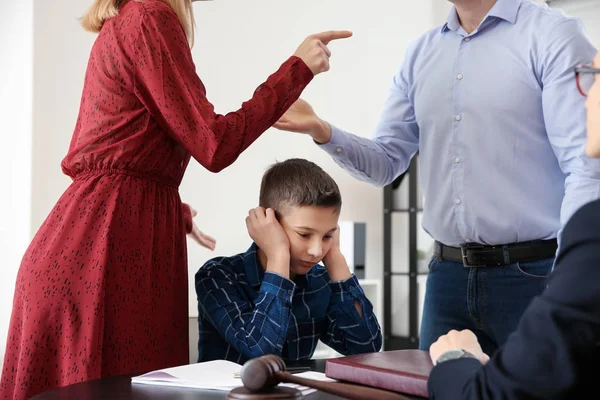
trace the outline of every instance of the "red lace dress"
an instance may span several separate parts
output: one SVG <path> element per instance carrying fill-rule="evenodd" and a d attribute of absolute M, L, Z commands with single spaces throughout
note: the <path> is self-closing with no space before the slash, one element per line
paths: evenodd
<path fill-rule="evenodd" d="M 299 58 L 291 57 L 270 77 L 238 111 L 218 116 L 205 96 L 205 88 L 197 75 L 183 27 L 172 10 L 159 0 L 131 1 L 122 6 L 119 16 L 106 22 L 91 51 L 78 118 L 68 153 L 62 163 L 63 170 L 73 181 L 43 223 L 23 257 L 18 275 L 0 389 L 2 399 L 24 399 L 51 388 L 116 374 L 131 374 L 188 363 L 188 294 L 185 214 L 190 229 L 189 209 L 181 204 L 178 188 L 191 156 L 210 171 L 217 172 L 228 166 L 287 110 L 313 78 L 313 74 Z"/>

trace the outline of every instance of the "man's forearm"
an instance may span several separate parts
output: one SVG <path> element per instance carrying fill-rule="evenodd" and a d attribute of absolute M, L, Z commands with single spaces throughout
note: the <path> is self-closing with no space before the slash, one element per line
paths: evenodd
<path fill-rule="evenodd" d="M 311 132 L 310 135 L 316 143 L 321 145 L 326 144 L 331 140 L 332 130 L 330 124 L 323 120 L 319 119 L 315 127 Z"/>
<path fill-rule="evenodd" d="M 401 151 L 395 152 L 396 147 L 391 145 L 384 140 L 376 138 L 370 139 L 362 137 L 343 131 L 336 127 L 331 125 L 331 132 L 330 139 L 327 143 L 321 144 L 315 139 L 316 143 L 333 158 L 336 163 L 357 179 L 368 182 L 377 186 L 384 186 L 392 182 L 398 174 L 406 170 L 415 151 L 408 153 Z"/>

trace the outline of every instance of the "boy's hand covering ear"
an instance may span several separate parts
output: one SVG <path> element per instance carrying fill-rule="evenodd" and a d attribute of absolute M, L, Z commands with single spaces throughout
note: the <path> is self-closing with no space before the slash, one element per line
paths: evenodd
<path fill-rule="evenodd" d="M 283 228 L 277 219 L 274 210 L 270 208 L 257 207 L 250 210 L 246 220 L 246 225 L 250 236 L 260 249 L 264 251 L 269 260 L 281 255 L 287 255 L 289 258 L 290 245 L 289 240 Z"/>
<path fill-rule="evenodd" d="M 325 256 L 324 260 L 333 256 L 341 255 L 340 246 L 340 229 L 339 224 L 336 229 L 333 233 L 331 246 L 328 252 Z"/>
<path fill-rule="evenodd" d="M 348 279 L 351 275 L 347 262 L 340 250 L 340 228 L 339 225 L 333 234 L 331 247 L 323 259 L 323 263 L 327 269 L 332 281 L 340 281 Z"/>

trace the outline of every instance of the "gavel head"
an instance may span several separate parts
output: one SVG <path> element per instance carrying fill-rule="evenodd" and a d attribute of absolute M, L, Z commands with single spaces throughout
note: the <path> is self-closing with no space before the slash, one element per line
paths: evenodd
<path fill-rule="evenodd" d="M 285 371 L 286 367 L 285 363 L 280 357 L 273 355 L 267 355 L 251 359 L 244 363 L 241 372 L 241 379 L 243 384 L 246 389 L 252 392 L 256 392 L 277 386 L 280 382 L 280 381 L 276 373 Z"/>

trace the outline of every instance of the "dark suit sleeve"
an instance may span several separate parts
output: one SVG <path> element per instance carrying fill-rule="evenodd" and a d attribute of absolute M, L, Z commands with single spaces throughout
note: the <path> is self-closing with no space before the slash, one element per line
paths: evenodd
<path fill-rule="evenodd" d="M 433 368 L 428 382 L 431 399 L 549 399 L 569 397 L 570 391 L 588 380 L 592 371 L 598 368 L 592 357 L 598 356 L 597 346 L 600 339 L 600 202 L 596 201 L 581 208 L 568 223 L 563 234 L 564 247 L 558 256 L 555 268 L 550 278 L 548 287 L 542 295 L 533 300 L 523 316 L 516 332 L 511 335 L 504 346 L 496 352 L 488 364 L 483 367 L 475 360 L 463 359 L 445 362 Z"/>

